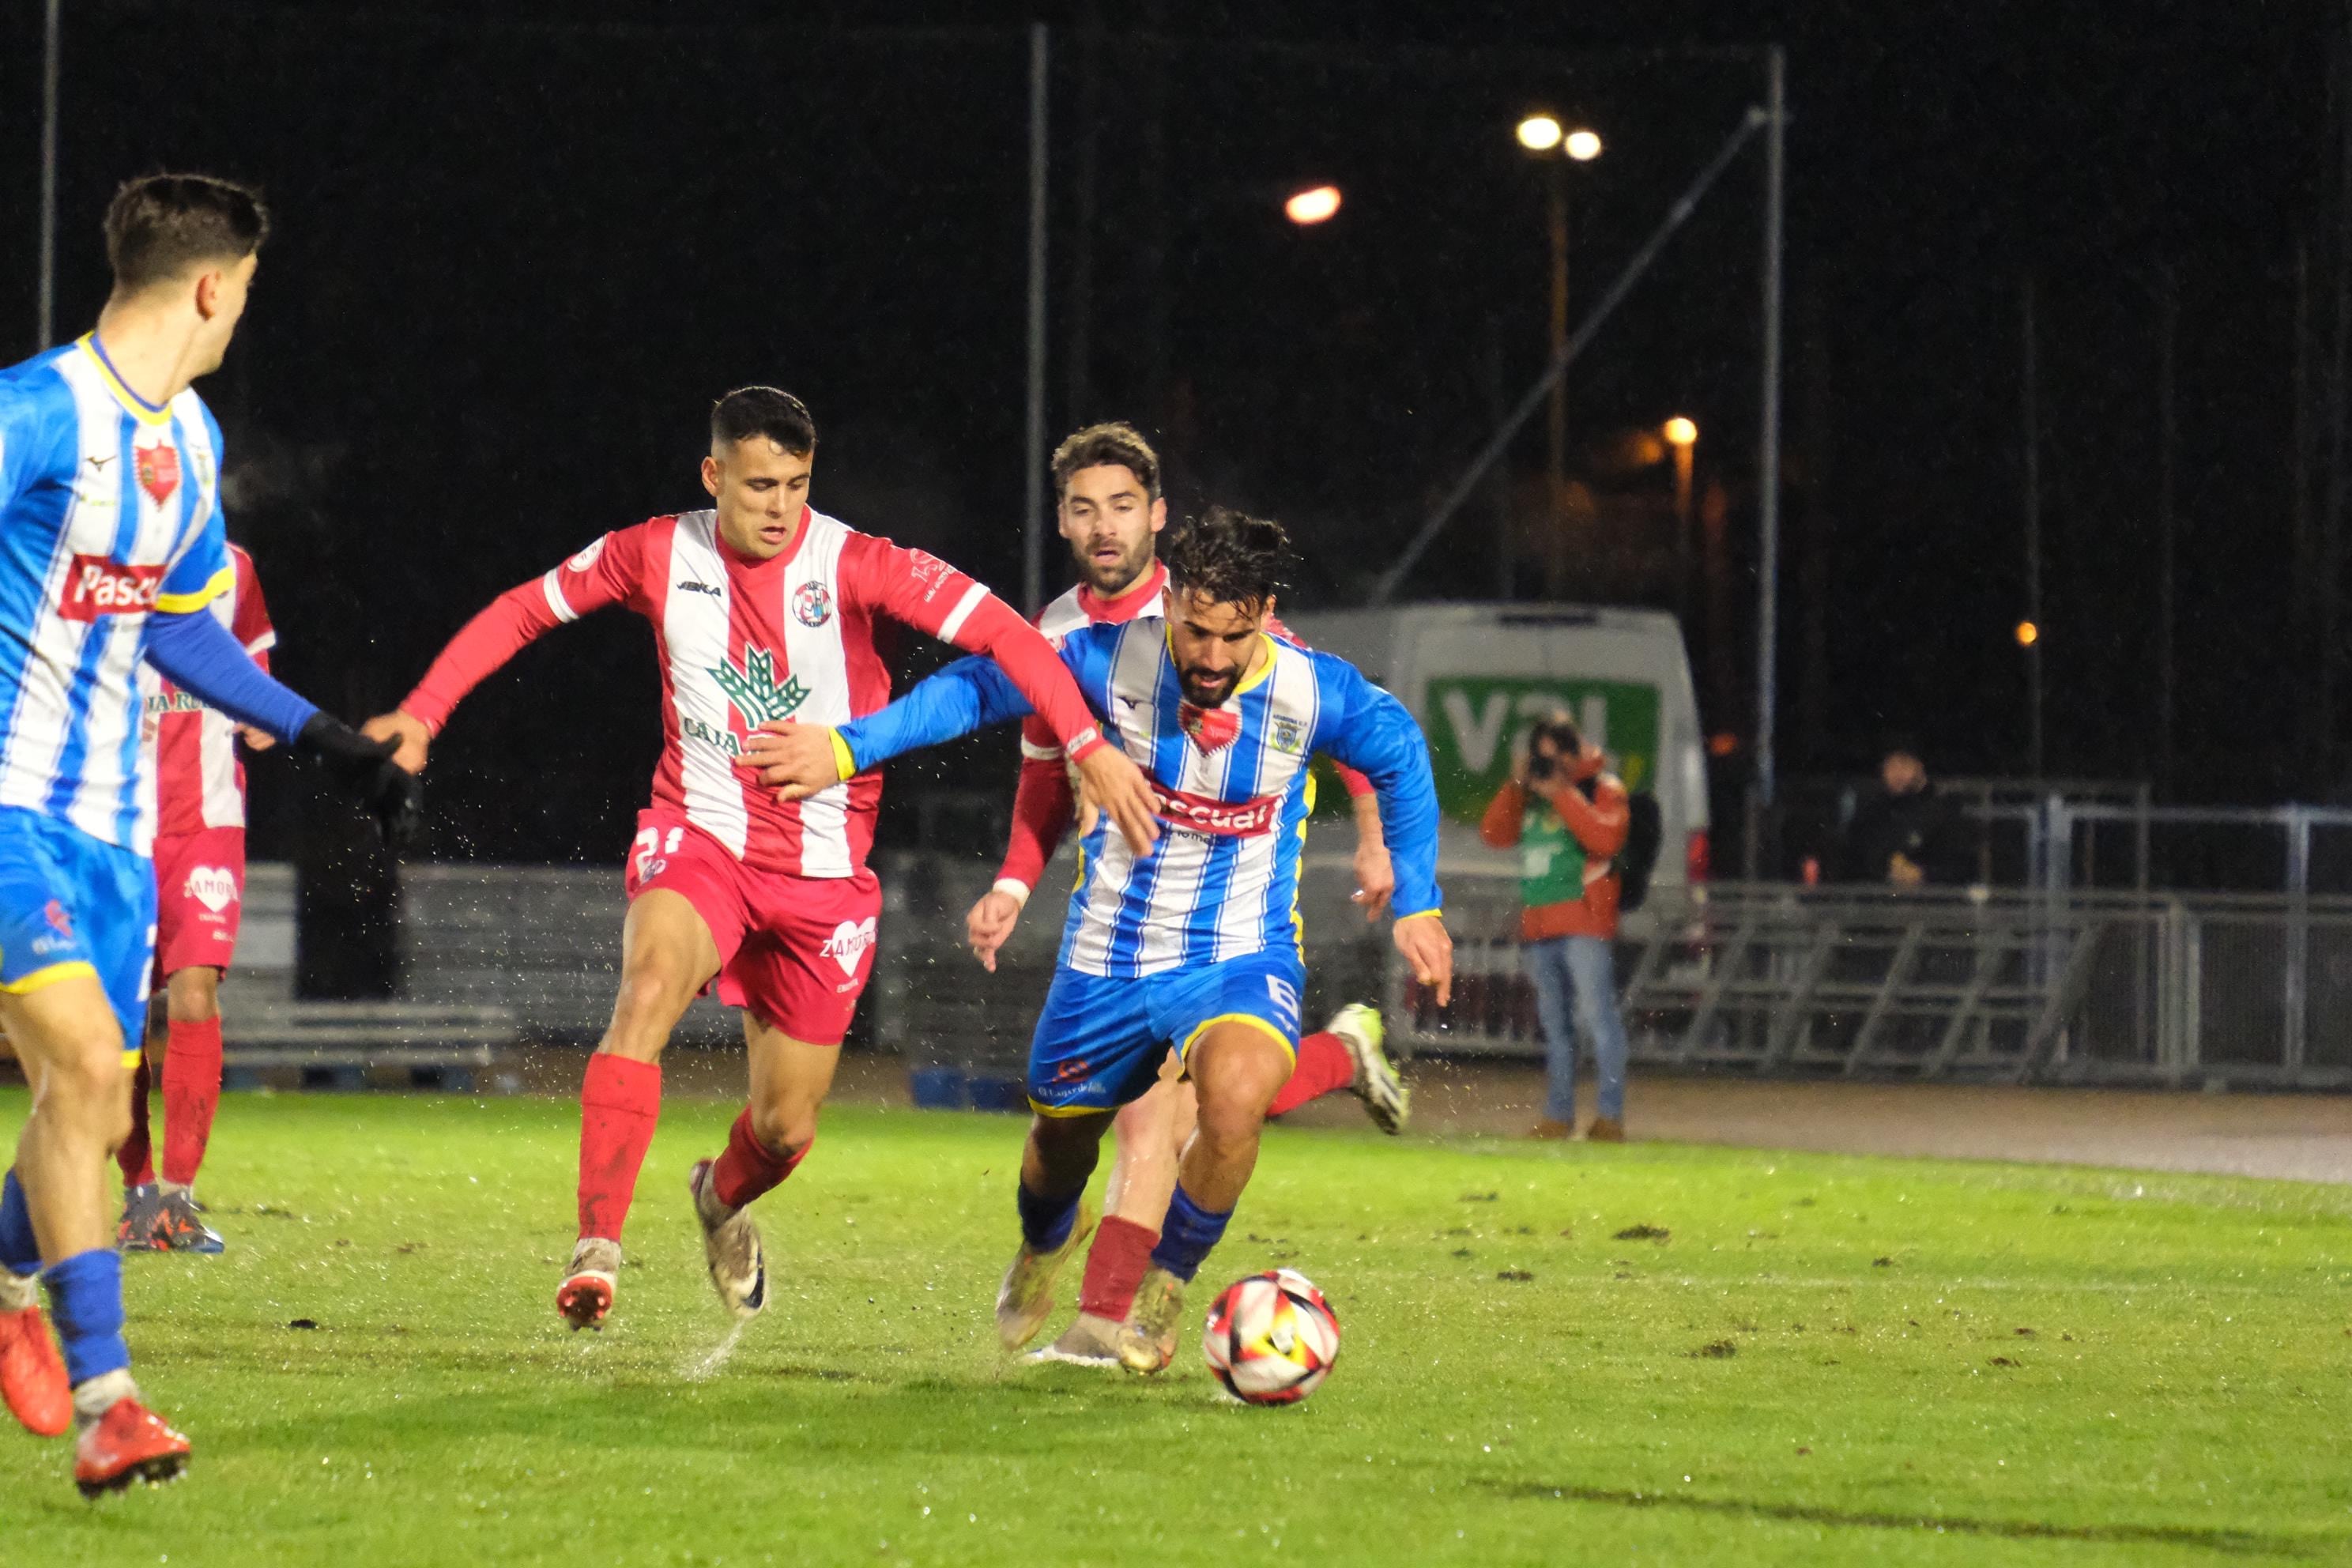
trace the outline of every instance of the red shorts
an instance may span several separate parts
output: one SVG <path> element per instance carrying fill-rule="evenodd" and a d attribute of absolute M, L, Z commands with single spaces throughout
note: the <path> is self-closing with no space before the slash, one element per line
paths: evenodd
<path fill-rule="evenodd" d="M 217 827 L 189 834 L 158 837 L 152 848 L 157 896 L 155 973 L 165 977 L 182 969 L 206 966 L 225 971 L 230 966 L 239 932 L 246 877 L 246 831 L 240 827 Z"/>
<path fill-rule="evenodd" d="M 857 1001 L 870 976 L 880 899 L 879 881 L 869 868 L 845 879 L 809 878 L 757 870 L 740 862 L 713 837 L 671 812 L 641 812 L 626 870 L 626 889 L 632 901 L 648 889 L 662 888 L 686 897 L 709 928 L 719 952 L 719 997 L 725 1005 L 744 1008 L 793 1038 L 815 1045 L 838 1045 L 847 1032 Z"/>

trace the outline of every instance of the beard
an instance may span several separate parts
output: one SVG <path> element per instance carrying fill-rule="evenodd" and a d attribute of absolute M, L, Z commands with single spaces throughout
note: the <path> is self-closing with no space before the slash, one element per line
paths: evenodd
<path fill-rule="evenodd" d="M 1096 542 L 1089 541 L 1084 552 L 1076 556 L 1081 577 L 1097 595 L 1106 597 L 1113 596 L 1135 584 L 1148 569 L 1152 556 L 1152 542 L 1148 534 L 1142 542 L 1107 564 L 1095 559 Z"/>
<path fill-rule="evenodd" d="M 1180 686 L 1184 700 L 1202 709 L 1218 708 L 1232 696 L 1238 684 L 1238 671 L 1227 670 L 1213 674 L 1196 668 L 1188 667 L 1180 669 Z"/>

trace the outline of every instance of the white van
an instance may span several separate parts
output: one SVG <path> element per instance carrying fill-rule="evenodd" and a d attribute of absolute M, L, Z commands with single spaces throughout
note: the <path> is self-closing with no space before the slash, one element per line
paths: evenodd
<path fill-rule="evenodd" d="M 1345 658 L 1406 703 L 1428 738 L 1444 817 L 1441 872 L 1514 876 L 1516 858 L 1486 847 L 1476 836 L 1479 817 L 1510 771 L 1514 743 L 1533 721 L 1558 706 L 1567 707 L 1584 734 L 1603 747 L 1631 792 L 1655 794 L 1664 833 L 1653 880 L 1653 901 L 1670 903 L 1685 882 L 1705 877 L 1708 859 L 1709 810 L 1703 737 L 1686 651 L 1675 618 L 1666 613 L 1556 604 L 1464 603 L 1310 613 L 1283 618 L 1308 646 Z"/>

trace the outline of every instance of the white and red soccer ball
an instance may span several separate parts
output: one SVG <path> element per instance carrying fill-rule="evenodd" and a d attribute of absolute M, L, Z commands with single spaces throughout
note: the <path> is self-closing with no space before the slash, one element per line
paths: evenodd
<path fill-rule="evenodd" d="M 1281 1268 L 1238 1280 L 1220 1294 L 1208 1311 L 1202 1350 L 1213 1375 L 1227 1392 L 1245 1404 L 1266 1405 L 1301 1401 L 1324 1381 L 1336 1359 L 1340 1339 L 1336 1318 L 1318 1287 L 1294 1269 Z"/>

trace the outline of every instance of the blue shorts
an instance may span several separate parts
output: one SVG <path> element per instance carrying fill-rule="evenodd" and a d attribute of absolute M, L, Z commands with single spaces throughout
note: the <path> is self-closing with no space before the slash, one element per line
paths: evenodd
<path fill-rule="evenodd" d="M 1033 1110 L 1049 1116 L 1110 1110 L 1141 1097 L 1155 1082 L 1166 1050 L 1172 1046 L 1181 1058 L 1210 1026 L 1233 1020 L 1255 1025 L 1277 1038 L 1295 1059 L 1305 975 L 1297 951 L 1286 947 L 1137 978 L 1105 978 L 1058 966 L 1034 1035 L 1026 1088 Z"/>
<path fill-rule="evenodd" d="M 150 858 L 94 838 L 60 819 L 22 808 L 0 807 L 0 990 L 19 995 L 76 975 L 93 975 L 100 982 L 122 1027 L 125 1061 L 135 1066 L 143 1032 L 156 921 L 156 893 Z"/>

